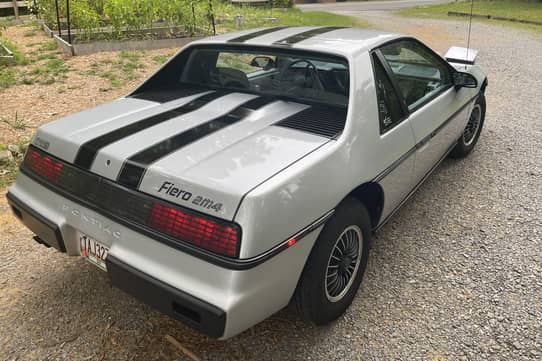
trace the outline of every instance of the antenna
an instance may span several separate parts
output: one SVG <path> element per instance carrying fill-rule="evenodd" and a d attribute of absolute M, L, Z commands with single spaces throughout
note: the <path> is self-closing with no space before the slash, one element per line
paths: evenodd
<path fill-rule="evenodd" d="M 471 0 L 470 17 L 469 19 L 468 34 L 467 44 L 466 59 L 464 60 L 468 61 L 468 57 L 470 46 L 471 28 L 473 13 L 473 8 L 474 0 Z M 467 66 L 465 63 L 465 68 L 466 70 Z"/>

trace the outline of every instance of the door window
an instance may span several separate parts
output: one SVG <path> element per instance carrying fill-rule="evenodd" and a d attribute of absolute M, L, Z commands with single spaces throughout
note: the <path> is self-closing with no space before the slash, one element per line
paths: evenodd
<path fill-rule="evenodd" d="M 419 43 L 411 40 L 402 40 L 383 46 L 380 50 L 383 56 L 388 63 L 397 82 L 399 88 L 408 106 L 409 111 L 413 111 L 429 101 L 448 88 L 452 85 L 452 75 L 450 70 L 443 60 Z"/>
<path fill-rule="evenodd" d="M 373 60 L 375 76 L 375 85 L 377 97 L 378 110 L 381 134 L 392 128 L 402 120 L 405 115 L 401 106 L 401 101 L 397 95 L 389 78 L 382 64 L 379 60 L 375 53 L 373 56 Z"/>

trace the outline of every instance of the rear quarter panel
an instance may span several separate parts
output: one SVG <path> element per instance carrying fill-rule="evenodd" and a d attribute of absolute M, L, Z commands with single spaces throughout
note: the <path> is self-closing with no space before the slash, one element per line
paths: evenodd
<path fill-rule="evenodd" d="M 357 186 L 370 180 L 398 157 L 399 148 L 380 154 L 377 149 L 380 143 L 376 98 L 369 55 L 365 52 L 349 59 L 351 75 L 349 109 L 345 128 L 341 136 L 336 140 L 331 140 L 253 189 L 246 194 L 235 216 L 235 221 L 241 225 L 243 232 L 240 257 L 246 258 L 255 256 L 268 250 L 281 242 L 286 240 L 337 206 Z"/>

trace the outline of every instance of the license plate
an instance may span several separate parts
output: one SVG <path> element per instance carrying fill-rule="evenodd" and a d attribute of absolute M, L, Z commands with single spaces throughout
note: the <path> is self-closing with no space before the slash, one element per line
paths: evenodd
<path fill-rule="evenodd" d="M 105 261 L 109 251 L 109 248 L 106 246 L 86 235 L 80 233 L 79 238 L 80 248 L 80 252 L 81 256 L 85 257 L 89 262 L 95 265 L 105 271 L 107 271 Z"/>

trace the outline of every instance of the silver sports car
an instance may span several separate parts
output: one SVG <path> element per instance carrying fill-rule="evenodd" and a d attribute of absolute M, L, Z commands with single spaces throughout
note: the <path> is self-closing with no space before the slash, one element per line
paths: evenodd
<path fill-rule="evenodd" d="M 36 234 L 35 241 L 73 256 L 81 256 L 107 272 L 112 284 L 165 313 L 215 338 L 227 338 L 243 331 L 288 305 L 305 319 L 320 325 L 333 321 L 347 309 L 358 290 L 366 266 L 371 235 L 383 225 L 446 156 L 463 157 L 472 152 L 484 123 L 486 76 L 475 63 L 476 50 L 453 47 L 444 59 L 415 38 L 372 30 L 335 27 L 276 27 L 247 30 L 198 40 L 185 47 L 132 93 L 112 102 L 40 126 L 32 140 L 15 184 L 6 195 L 15 215 Z"/>

